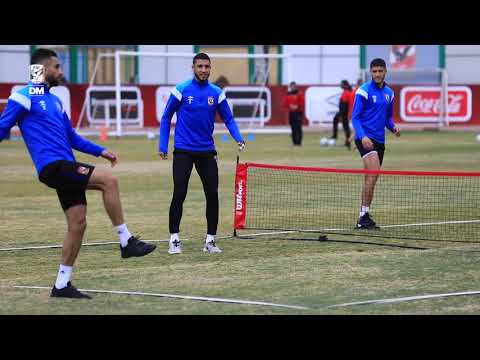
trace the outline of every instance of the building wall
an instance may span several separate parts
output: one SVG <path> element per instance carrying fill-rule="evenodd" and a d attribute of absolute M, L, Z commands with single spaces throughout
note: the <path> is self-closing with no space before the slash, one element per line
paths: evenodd
<path fill-rule="evenodd" d="M 292 60 L 292 70 L 295 80 L 300 84 L 335 84 L 344 78 L 352 82 L 357 79 L 359 72 L 359 45 L 283 45 L 284 53 L 304 55 Z M 146 84 L 176 84 L 191 76 L 191 60 L 179 58 L 165 58 L 139 57 L 139 82 Z M 446 45 L 446 65 L 449 75 L 449 83 L 461 83 L 480 84 L 480 45 Z M 28 73 L 30 49 L 30 45 L 0 45 L 0 83 L 22 83 L 28 79 Z M 193 45 L 139 45 L 139 51 L 193 52 Z M 283 61 L 283 83 L 287 84 L 287 64 Z M 306 56 L 312 54 L 317 57 Z"/>
<path fill-rule="evenodd" d="M 284 62 L 283 67 L 283 83 L 287 84 L 289 80 L 288 77 L 287 62 L 291 61 L 291 69 L 292 79 L 299 84 L 339 84 L 341 80 L 346 79 L 352 83 L 356 81 L 359 76 L 359 59 L 360 49 L 359 45 L 283 45 L 283 53 L 295 55 L 292 59 Z"/>
<path fill-rule="evenodd" d="M 192 76 L 192 72 L 191 68 L 192 60 L 191 58 L 176 58 L 139 56 L 139 84 L 169 84 L 173 85 L 183 81 Z M 193 53 L 193 45 L 139 45 L 139 51 L 154 52 L 160 52 Z"/>
<path fill-rule="evenodd" d="M 210 81 L 215 82 L 220 75 L 224 76 L 233 84 L 248 84 L 249 72 L 248 60 L 239 58 L 237 59 L 226 59 L 212 59 L 212 66 L 210 78 Z M 249 52 L 247 46 L 241 47 L 221 47 L 223 48 L 216 47 L 202 46 L 199 52 L 212 53 L 217 53 L 222 54 L 226 53 L 233 54 L 244 54 Z"/>
<path fill-rule="evenodd" d="M 471 84 L 480 84 L 480 45 L 446 45 L 446 66 L 449 79 L 449 83 L 456 84 L 466 83 Z"/>
<path fill-rule="evenodd" d="M 28 81 L 29 77 L 30 47 L 29 45 L 0 45 L 0 83 L 23 83 Z"/>
<path fill-rule="evenodd" d="M 359 75 L 359 45 L 283 45 L 284 54 L 294 54 L 299 56 L 291 60 L 292 64 L 292 73 L 295 81 L 300 84 L 336 84 L 345 79 L 355 83 Z M 176 84 L 191 76 L 191 59 L 175 58 L 158 58 L 142 56 L 139 61 L 139 79 L 141 84 Z M 211 80 L 215 81 L 221 72 L 233 83 L 248 84 L 248 62 L 244 60 L 218 60 L 212 70 Z M 193 45 L 139 45 L 139 51 L 172 52 L 193 52 Z M 287 61 L 283 61 L 283 67 L 282 80 L 284 84 L 288 83 L 287 68 Z M 271 72 L 271 82 L 276 83 L 276 65 L 274 61 Z M 202 48 L 201 51 L 222 52 L 220 48 Z M 227 65 L 236 64 L 235 68 L 230 70 Z M 235 52 L 247 52 L 238 47 Z"/>

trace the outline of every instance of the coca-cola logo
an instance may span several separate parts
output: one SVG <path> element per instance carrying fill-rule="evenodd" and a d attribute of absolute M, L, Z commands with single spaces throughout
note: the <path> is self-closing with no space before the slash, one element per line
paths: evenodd
<path fill-rule="evenodd" d="M 465 122 L 470 120 L 472 109 L 472 98 L 471 89 L 466 86 L 454 86 L 448 87 L 448 99 L 444 104 L 442 96 L 442 92 L 440 87 L 415 87 L 404 87 L 401 91 L 400 111 L 401 119 L 407 122 L 435 122 L 439 121 L 446 111 L 449 122 Z"/>

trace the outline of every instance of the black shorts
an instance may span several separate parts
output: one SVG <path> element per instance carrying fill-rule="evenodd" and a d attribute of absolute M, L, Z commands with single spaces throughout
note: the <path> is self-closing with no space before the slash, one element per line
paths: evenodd
<path fill-rule="evenodd" d="M 51 188 L 56 189 L 59 200 L 63 210 L 65 211 L 76 205 L 87 205 L 85 192 L 91 175 L 95 167 L 94 166 L 82 163 L 63 160 L 59 160 L 45 166 L 42 170 L 39 176 L 39 180 Z"/>
<path fill-rule="evenodd" d="M 199 152 L 186 150 L 180 149 L 174 149 L 173 154 L 186 154 L 193 158 L 206 158 L 213 157 L 217 156 L 217 152 L 216 150 L 206 151 Z"/>
<path fill-rule="evenodd" d="M 372 139 L 371 140 L 373 144 L 374 145 L 372 150 L 368 150 L 363 147 L 361 140 L 355 140 L 355 143 L 358 150 L 362 158 L 366 155 L 372 152 L 377 152 L 380 161 L 380 165 L 382 165 L 384 156 L 385 149 L 385 145 L 376 141 Z"/>

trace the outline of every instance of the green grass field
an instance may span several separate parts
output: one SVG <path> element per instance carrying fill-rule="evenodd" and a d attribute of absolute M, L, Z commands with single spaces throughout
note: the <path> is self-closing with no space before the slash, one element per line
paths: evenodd
<path fill-rule="evenodd" d="M 121 260 L 118 245 L 82 247 L 72 278 L 76 286 L 85 289 L 119 290 L 260 301 L 309 307 L 304 310 L 162 298 L 142 297 L 108 294 L 93 294 L 92 302 L 49 298 L 49 290 L 14 289 L 13 285 L 53 286 L 62 249 L 15 251 L 0 251 L 0 314 L 369 314 L 480 314 L 480 301 L 476 296 L 414 301 L 395 304 L 367 305 L 339 308 L 327 308 L 333 304 L 385 298 L 480 290 L 480 247 L 473 244 L 447 244 L 401 241 L 396 243 L 424 246 L 429 250 L 417 250 L 365 244 L 361 241 L 383 242 L 380 238 L 371 239 L 334 235 L 330 239 L 359 241 L 359 243 L 300 241 L 271 237 L 267 239 L 219 239 L 219 244 L 225 253 L 211 255 L 201 252 L 206 229 L 204 194 L 198 176 L 194 171 L 185 203 L 181 229 L 184 242 L 184 254 L 175 256 L 167 255 L 167 243 L 159 242 L 155 252 L 143 258 Z M 37 181 L 36 174 L 23 142 L 6 141 L 0 144 L 0 248 L 60 244 L 63 240 L 67 224 L 54 191 Z M 112 171 L 119 177 L 124 211 L 129 230 L 147 240 L 168 239 L 168 211 L 172 194 L 171 160 L 161 162 L 156 154 L 157 142 L 143 138 L 126 138 L 119 141 L 111 140 L 106 145 L 119 154 L 120 162 Z M 480 147 L 472 133 L 450 132 L 405 132 L 399 140 L 389 135 L 384 169 L 414 170 L 480 171 Z M 302 148 L 293 148 L 288 135 L 256 135 L 256 141 L 248 143 L 241 161 L 292 165 L 347 168 L 362 168 L 358 152 L 349 152 L 339 145 L 334 148 L 320 148 L 319 143 L 320 134 L 306 133 Z M 220 218 L 218 238 L 232 235 L 234 174 L 236 150 L 234 142 L 222 143 L 217 135 L 216 139 L 220 173 Z M 100 193 L 89 191 L 86 242 L 118 241 L 102 205 Z M 110 168 L 106 161 L 77 153 L 78 160 L 92 163 L 102 168 Z"/>

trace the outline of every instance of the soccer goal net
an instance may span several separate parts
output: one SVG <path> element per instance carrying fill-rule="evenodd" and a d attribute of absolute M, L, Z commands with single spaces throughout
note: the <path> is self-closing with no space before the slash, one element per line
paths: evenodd
<path fill-rule="evenodd" d="M 195 53 L 155 52 L 127 51 L 117 51 L 112 54 L 100 54 L 91 78 L 77 126 L 80 133 L 98 132 L 100 128 L 108 128 L 112 135 L 120 137 L 126 134 L 145 134 L 148 130 L 143 128 L 146 121 L 144 109 L 147 105 L 144 102 L 139 84 L 134 84 L 123 76 L 126 62 L 131 63 L 133 59 L 148 59 L 151 69 L 156 67 L 151 64 L 158 64 L 157 69 L 166 69 L 166 64 L 177 61 L 185 67 L 185 80 L 192 76 L 191 63 Z M 227 101 L 242 132 L 263 127 L 270 119 L 272 115 L 272 97 L 267 82 L 273 66 L 280 68 L 279 60 L 285 61 L 287 72 L 285 79 L 286 83 L 292 78 L 290 60 L 290 55 L 279 54 L 216 53 L 209 53 L 213 69 L 217 60 L 231 60 L 234 68 L 239 60 L 254 60 L 255 68 L 253 79 L 248 84 L 228 84 L 223 87 Z M 175 86 L 174 81 L 168 78 L 168 74 L 154 85 L 158 85 L 157 92 L 161 92 L 160 96 L 156 95 L 156 114 L 155 127 L 159 126 L 162 114 L 171 89 Z M 114 85 L 94 85 L 98 64 L 108 57 L 114 57 Z M 175 114 L 171 123 L 175 123 L 176 119 Z M 81 122 L 86 118 L 87 124 Z M 210 79 L 211 83 L 216 79 Z"/>
<path fill-rule="evenodd" d="M 459 117 L 455 118 L 457 112 L 455 109 L 459 90 L 458 87 L 451 87 L 448 83 L 448 74 L 446 70 L 441 68 L 417 68 L 415 69 L 396 69 L 388 70 L 386 78 L 386 82 L 390 85 L 396 86 L 400 89 L 395 95 L 400 105 L 400 116 L 403 121 L 413 124 L 417 123 L 434 125 L 439 127 L 444 126 L 449 126 L 451 121 L 461 120 Z M 368 70 L 361 70 L 361 76 L 364 81 L 369 81 L 371 78 Z"/>

